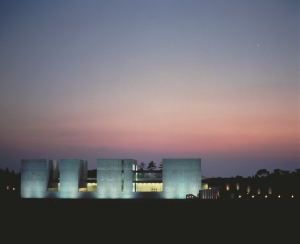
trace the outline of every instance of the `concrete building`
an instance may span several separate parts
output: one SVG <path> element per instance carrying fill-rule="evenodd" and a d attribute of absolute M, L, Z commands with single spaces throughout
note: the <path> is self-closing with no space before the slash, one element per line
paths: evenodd
<path fill-rule="evenodd" d="M 78 159 L 62 159 L 59 161 L 43 159 L 25 159 L 21 160 L 21 198 L 75 198 L 120 199 L 153 198 L 162 199 L 185 199 L 188 194 L 197 196 L 201 187 L 201 158 L 184 158 L 182 159 L 162 159 L 162 170 L 139 170 L 137 167 L 137 161 L 133 159 L 97 159 L 97 178 L 87 178 L 88 161 Z"/>

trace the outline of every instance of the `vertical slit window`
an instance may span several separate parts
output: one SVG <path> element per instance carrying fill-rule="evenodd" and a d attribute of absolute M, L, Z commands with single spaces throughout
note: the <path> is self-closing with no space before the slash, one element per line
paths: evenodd
<path fill-rule="evenodd" d="M 121 177 L 121 191 L 124 192 L 124 160 L 122 160 L 122 164 Z"/>

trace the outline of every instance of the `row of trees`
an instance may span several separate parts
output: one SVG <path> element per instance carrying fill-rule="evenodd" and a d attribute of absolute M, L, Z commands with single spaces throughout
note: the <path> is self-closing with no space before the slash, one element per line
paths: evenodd
<path fill-rule="evenodd" d="M 245 177 L 237 175 L 236 177 L 226 178 L 217 177 L 217 178 L 204 179 L 202 182 L 206 183 L 210 186 L 222 186 L 225 190 L 224 192 L 229 194 L 234 193 L 241 194 L 246 192 L 250 195 L 255 194 L 260 194 L 264 195 L 267 194 L 280 195 L 285 194 L 290 196 L 293 195 L 300 194 L 300 169 L 296 169 L 293 171 L 283 170 L 279 169 L 275 169 L 271 172 L 265 169 L 259 169 L 253 176 Z"/>
<path fill-rule="evenodd" d="M 147 171 L 162 170 L 162 163 L 159 164 L 157 168 L 156 162 L 155 164 L 154 161 L 151 161 L 147 164 L 143 162 L 140 163 L 138 169 L 139 171 L 143 171 L 145 170 Z M 162 172 L 155 172 L 154 174 L 152 173 L 147 172 L 147 173 L 140 172 L 139 174 L 138 172 L 138 177 L 141 178 L 162 178 Z"/>
<path fill-rule="evenodd" d="M 139 165 L 139 170 L 143 171 L 144 170 L 162 170 L 162 163 L 159 164 L 157 168 L 156 163 L 153 162 L 155 161 L 151 161 L 147 164 L 143 162 L 142 161 Z"/>
<path fill-rule="evenodd" d="M 287 178 L 295 176 L 300 176 L 300 169 L 294 169 L 296 170 L 291 172 L 287 170 L 275 169 L 274 169 L 272 173 L 265 169 L 259 169 L 256 173 L 254 177 L 257 178 L 271 178 L 275 179 L 282 178 Z"/>
<path fill-rule="evenodd" d="M 20 186 L 20 173 L 15 173 L 14 170 L 10 171 L 9 168 L 4 169 L 6 170 L 0 169 L 0 191 L 15 190 L 19 190 Z"/>

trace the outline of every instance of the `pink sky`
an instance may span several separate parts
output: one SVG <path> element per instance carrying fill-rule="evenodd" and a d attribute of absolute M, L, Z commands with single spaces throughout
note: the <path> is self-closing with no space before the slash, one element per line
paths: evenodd
<path fill-rule="evenodd" d="M 95 167 L 97 158 L 134 158 L 140 162 L 154 160 L 158 164 L 162 158 L 179 157 L 202 157 L 203 173 L 207 176 L 218 176 L 253 175 L 259 168 L 266 168 L 271 171 L 275 168 L 293 170 L 300 167 L 300 145 L 299 2 L 272 1 L 230 2 L 224 5 L 222 1 L 203 2 L 195 1 L 174 3 L 167 1 L 118 2 L 102 1 L 91 3 L 64 1 L 60 3 L 42 3 L 34 5 L 17 1 L 15 4 L 8 2 L 1 3 L 1 27 L 0 86 L 0 168 L 10 167 L 18 172 L 22 158 L 81 158 L 89 160 L 91 168 Z"/>

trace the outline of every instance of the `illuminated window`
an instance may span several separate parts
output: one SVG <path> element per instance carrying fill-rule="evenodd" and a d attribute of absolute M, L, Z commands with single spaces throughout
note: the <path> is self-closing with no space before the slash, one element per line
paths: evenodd
<path fill-rule="evenodd" d="M 87 183 L 87 191 L 90 192 L 96 192 L 97 190 L 97 183 Z"/>
<path fill-rule="evenodd" d="M 136 183 L 136 192 L 162 192 L 162 183 Z"/>

